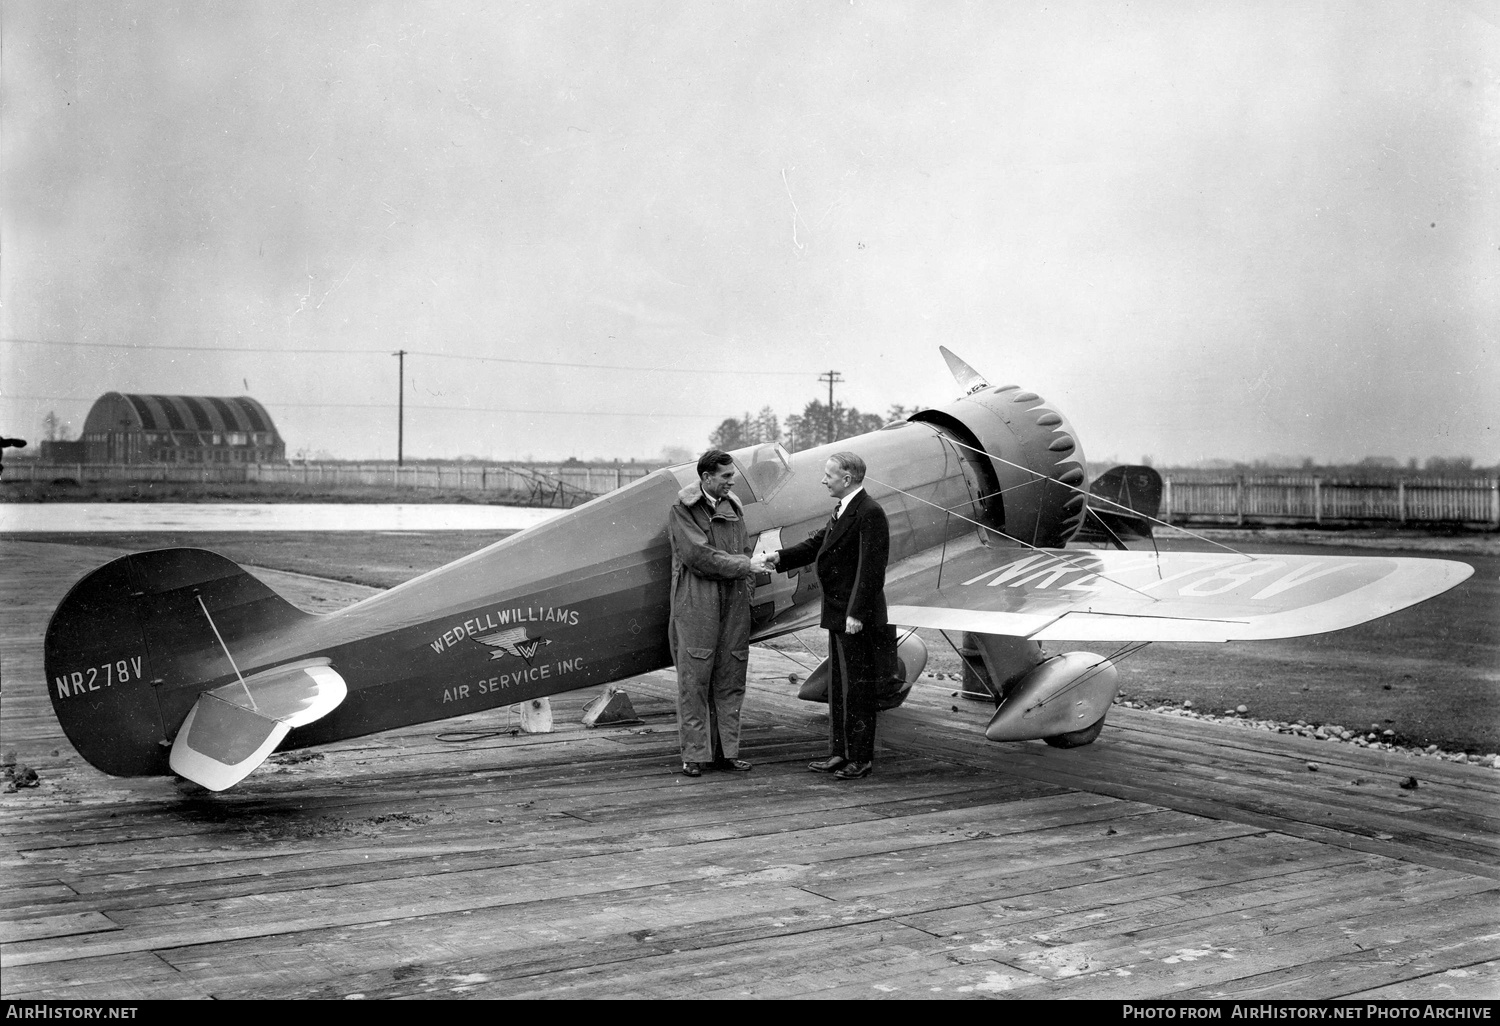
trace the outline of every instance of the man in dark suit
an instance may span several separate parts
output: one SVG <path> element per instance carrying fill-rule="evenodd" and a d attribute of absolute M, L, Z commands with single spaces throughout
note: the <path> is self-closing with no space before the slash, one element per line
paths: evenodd
<path fill-rule="evenodd" d="M 766 564 L 784 572 L 813 562 L 823 594 L 821 625 L 829 631 L 830 705 L 829 758 L 809 764 L 811 771 L 833 773 L 840 780 L 858 779 L 872 773 L 878 688 L 895 645 L 887 619 L 884 584 L 889 551 L 889 529 L 883 508 L 863 490 L 866 464 L 856 453 L 839 452 L 826 461 L 822 483 L 839 503 L 828 525 L 802 543 L 786 548 L 767 558 Z"/>

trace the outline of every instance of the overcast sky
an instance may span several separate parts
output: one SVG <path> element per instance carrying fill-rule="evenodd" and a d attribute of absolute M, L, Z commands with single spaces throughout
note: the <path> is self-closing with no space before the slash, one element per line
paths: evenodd
<path fill-rule="evenodd" d="M 701 450 L 719 420 L 770 405 L 782 417 L 827 391 L 817 376 L 838 369 L 837 398 L 868 411 L 947 402 L 958 393 L 936 349 L 946 344 L 992 381 L 1036 390 L 1073 420 L 1089 458 L 1178 462 L 1287 455 L 1325 461 L 1466 456 L 1500 463 L 1500 202 L 1500 6 L 1490 2 L 897 2 L 220 2 L 3 0 L 4 218 L 0 226 L 0 432 L 36 439 L 49 409 L 80 430 L 92 401 L 106 391 L 254 396 L 268 407 L 288 445 L 350 458 L 395 457 L 398 349 L 405 349 L 407 457 L 655 457 L 669 444 Z"/>

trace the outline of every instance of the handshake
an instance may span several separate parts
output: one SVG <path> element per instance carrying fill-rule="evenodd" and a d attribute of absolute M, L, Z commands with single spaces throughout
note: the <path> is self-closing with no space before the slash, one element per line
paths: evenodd
<path fill-rule="evenodd" d="M 751 571 L 756 574 L 774 572 L 777 568 L 777 553 L 769 553 L 751 559 Z"/>

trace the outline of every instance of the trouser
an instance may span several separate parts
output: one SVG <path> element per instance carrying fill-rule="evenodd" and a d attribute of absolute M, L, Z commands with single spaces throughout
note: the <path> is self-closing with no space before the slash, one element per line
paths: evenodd
<path fill-rule="evenodd" d="M 873 762 L 878 690 L 884 667 L 883 653 L 884 627 L 866 628 L 854 635 L 833 631 L 829 631 L 829 756 L 843 757 L 853 762 Z"/>
<path fill-rule="evenodd" d="M 716 635 L 706 636 L 701 623 L 690 630 L 678 629 L 674 649 L 678 685 L 677 701 L 680 744 L 683 762 L 705 762 L 738 758 L 741 711 L 746 689 L 750 619 L 748 604 L 728 603 L 727 615 L 718 622 Z"/>

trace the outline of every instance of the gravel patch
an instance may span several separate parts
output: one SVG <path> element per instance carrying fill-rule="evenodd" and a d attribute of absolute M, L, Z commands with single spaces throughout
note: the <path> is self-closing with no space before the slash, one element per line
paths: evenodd
<path fill-rule="evenodd" d="M 1378 724 L 1363 728 L 1301 720 L 1291 722 L 1252 717 L 1248 706 L 1242 704 L 1216 713 L 1199 709 L 1190 699 L 1180 702 L 1149 702 L 1131 698 L 1128 694 L 1119 694 L 1114 700 L 1114 705 L 1175 717 L 1229 724 L 1240 728 L 1292 735 L 1419 758 L 1434 758 L 1456 763 L 1483 766 L 1500 769 L 1500 753 L 1474 754 L 1461 751 L 1446 750 L 1435 744 L 1425 746 L 1408 741 L 1395 731 Z M 951 688 L 963 679 L 961 673 L 925 672 L 918 685 L 936 689 Z M 961 692 L 952 691 L 950 696 L 957 698 Z M 1309 769 L 1316 770 L 1316 764 L 1309 763 Z"/>
<path fill-rule="evenodd" d="M 1419 758 L 1435 758 L 1450 762 L 1500 768 L 1500 753 L 1474 754 L 1444 750 L 1435 745 L 1422 746 L 1406 742 L 1395 731 L 1372 724 L 1369 728 L 1349 727 L 1338 724 L 1318 724 L 1301 720 L 1290 722 L 1253 718 L 1244 705 L 1218 713 L 1198 710 L 1190 700 L 1177 704 L 1161 703 L 1155 704 L 1134 700 L 1122 695 L 1117 697 L 1114 704 L 1164 715 L 1229 724 L 1247 729 L 1273 732 L 1344 744 Z"/>

